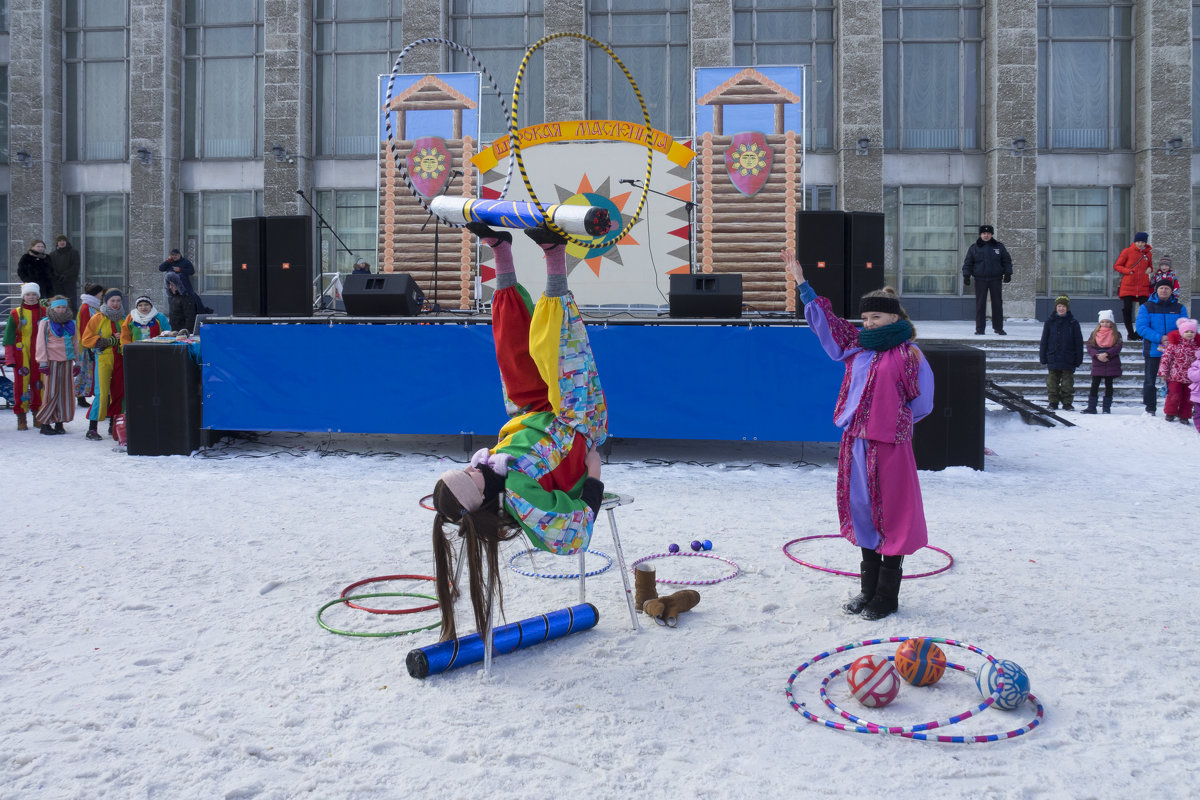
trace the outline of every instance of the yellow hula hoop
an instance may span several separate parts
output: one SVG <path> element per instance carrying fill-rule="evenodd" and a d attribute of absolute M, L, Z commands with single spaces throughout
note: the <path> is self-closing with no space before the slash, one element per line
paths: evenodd
<path fill-rule="evenodd" d="M 517 124 L 520 89 L 527 63 L 534 53 L 547 43 L 560 38 L 574 38 L 586 41 L 602 49 L 622 70 L 634 92 L 641 107 L 647 132 L 652 129 L 651 121 L 645 101 L 631 73 L 607 45 L 588 35 L 575 32 L 561 32 L 544 37 L 528 48 L 518 68 L 514 85 L 509 128 L 510 149 L 520 172 L 522 180 L 533 203 L 546 219 L 545 225 L 571 242 L 588 249 L 594 245 L 594 241 L 578 239 L 555 225 L 537 195 L 528 177 L 521 152 Z M 647 199 L 653 164 L 653 146 L 647 137 L 647 155 L 646 172 L 641 194 L 636 208 L 616 238 L 620 239 L 627 235 L 640 216 Z"/>

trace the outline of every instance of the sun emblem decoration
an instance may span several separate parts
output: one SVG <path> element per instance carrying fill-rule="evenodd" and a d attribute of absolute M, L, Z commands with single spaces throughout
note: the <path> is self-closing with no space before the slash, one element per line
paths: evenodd
<path fill-rule="evenodd" d="M 446 171 L 446 155 L 434 148 L 422 148 L 415 153 L 413 160 L 413 170 L 422 180 L 430 180 L 436 178 Z"/>
<path fill-rule="evenodd" d="M 743 177 L 750 175 L 757 176 L 767 165 L 766 153 L 755 143 L 741 143 L 731 156 L 731 167 Z"/>

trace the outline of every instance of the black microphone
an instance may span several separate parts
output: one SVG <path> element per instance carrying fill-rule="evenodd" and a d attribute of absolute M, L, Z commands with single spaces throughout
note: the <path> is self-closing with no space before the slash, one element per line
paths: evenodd
<path fill-rule="evenodd" d="M 618 182 L 622 184 L 634 185 L 638 182 L 634 179 L 629 179 L 619 179 Z"/>
<path fill-rule="evenodd" d="M 303 197 L 305 195 L 304 194 L 303 190 L 297 188 L 296 193 L 297 194 Z"/>
<path fill-rule="evenodd" d="M 462 170 L 457 169 L 453 169 L 451 172 L 451 177 L 458 177 L 464 174 Z"/>

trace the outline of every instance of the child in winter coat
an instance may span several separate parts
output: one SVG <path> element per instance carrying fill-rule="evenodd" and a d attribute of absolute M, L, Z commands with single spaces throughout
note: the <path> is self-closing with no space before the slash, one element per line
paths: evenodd
<path fill-rule="evenodd" d="M 151 300 L 147 295 L 137 297 L 134 307 L 124 321 L 120 334 L 122 345 L 127 345 L 133 342 L 155 338 L 168 329 L 169 323 L 166 317 L 155 309 Z"/>
<path fill-rule="evenodd" d="M 1040 345 L 1039 362 L 1048 367 L 1047 384 L 1049 408 L 1053 410 L 1059 407 L 1060 402 L 1064 410 L 1073 411 L 1074 372 L 1083 362 L 1083 343 L 1080 325 L 1070 312 L 1070 298 L 1062 294 L 1055 300 L 1055 313 L 1045 322 Z"/>
<path fill-rule="evenodd" d="M 96 359 L 94 351 L 88 348 L 78 348 L 76 364 L 77 369 L 74 381 L 75 393 L 78 399 L 78 405 L 83 408 L 89 408 L 88 398 L 93 396 Z M 98 314 L 104 289 L 100 284 L 91 283 L 86 285 L 80 296 L 79 308 L 75 320 L 75 327 L 79 337 L 85 332 L 93 314 Z"/>
<path fill-rule="evenodd" d="M 184 330 L 195 334 L 195 321 L 198 311 L 194 295 L 187 292 L 181 278 L 177 273 L 168 271 L 164 275 L 164 281 L 168 298 L 168 319 L 171 330 L 177 332 Z"/>
<path fill-rule="evenodd" d="M 35 353 L 43 379 L 43 390 L 41 407 L 35 412 L 35 421 L 40 427 L 40 433 L 47 435 L 65 434 L 64 423 L 73 420 L 75 409 L 75 397 L 73 381 L 73 370 L 80 346 L 72 310 L 66 297 L 60 295 L 51 299 L 47 316 L 40 321 L 36 335 Z"/>
<path fill-rule="evenodd" d="M 124 309 L 124 296 L 120 290 L 110 289 L 105 295 L 98 314 L 93 315 L 81 337 L 82 346 L 93 349 L 96 359 L 95 383 L 93 387 L 95 398 L 88 411 L 89 429 L 85 436 L 89 440 L 103 440 L 97 430 L 98 421 L 109 419 L 109 434 L 117 438 L 112 418 L 123 412 L 124 398 L 124 384 L 123 361 L 121 353 L 122 323 L 126 316 Z"/>
<path fill-rule="evenodd" d="M 1190 398 L 1193 404 L 1193 410 L 1200 401 L 1200 350 L 1197 351 L 1196 359 L 1188 369 L 1188 377 L 1190 381 Z M 1200 414 L 1193 413 L 1193 421 L 1198 434 L 1200 434 Z"/>
<path fill-rule="evenodd" d="M 1172 422 L 1178 419 L 1185 424 L 1189 423 L 1193 415 L 1193 406 L 1190 394 L 1190 385 L 1189 368 L 1195 360 L 1200 344 L 1200 339 L 1197 339 L 1197 319 L 1181 318 L 1176 321 L 1177 330 L 1168 334 L 1166 347 L 1162 349 L 1163 354 L 1160 361 L 1158 375 L 1167 379 L 1167 395 L 1163 408 L 1166 421 Z"/>
<path fill-rule="evenodd" d="M 1115 325 L 1115 316 L 1113 310 L 1101 310 L 1098 317 L 1098 324 L 1086 343 L 1086 349 L 1091 358 L 1091 385 L 1085 414 L 1096 414 L 1099 386 L 1102 380 L 1106 386 L 1103 401 L 1103 413 L 1110 414 L 1113 396 L 1113 380 L 1122 374 L 1120 355 L 1123 344 L 1121 335 Z"/>

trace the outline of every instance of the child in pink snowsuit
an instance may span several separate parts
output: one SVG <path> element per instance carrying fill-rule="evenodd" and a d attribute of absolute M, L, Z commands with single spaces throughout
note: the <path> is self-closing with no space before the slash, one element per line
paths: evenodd
<path fill-rule="evenodd" d="M 1190 385 L 1193 381 L 1189 377 L 1189 369 L 1193 362 L 1200 347 L 1200 339 L 1197 335 L 1197 319 L 1179 318 L 1176 322 L 1177 331 L 1172 331 L 1164 340 L 1167 344 L 1160 347 L 1162 353 L 1158 375 L 1167 379 L 1167 396 L 1163 406 L 1166 421 L 1172 422 L 1177 419 L 1186 425 L 1191 421 L 1193 414 L 1193 402 L 1190 395 Z"/>

